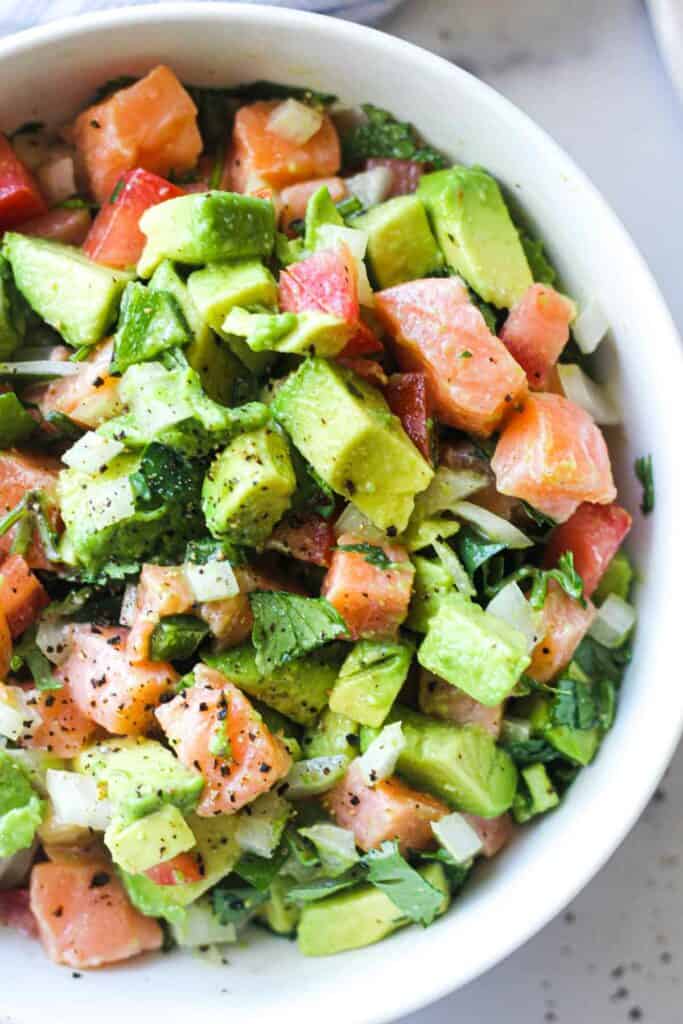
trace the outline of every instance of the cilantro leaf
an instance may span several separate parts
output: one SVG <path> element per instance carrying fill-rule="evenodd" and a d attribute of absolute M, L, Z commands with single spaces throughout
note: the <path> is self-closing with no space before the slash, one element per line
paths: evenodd
<path fill-rule="evenodd" d="M 213 910 L 222 925 L 233 923 L 238 927 L 246 922 L 256 909 L 268 899 L 267 891 L 260 891 L 255 887 L 248 885 L 229 884 L 229 880 L 216 886 L 211 892 Z"/>
<path fill-rule="evenodd" d="M 51 664 L 36 643 L 36 625 L 25 631 L 18 643 L 14 645 L 12 661 L 12 670 L 17 671 L 24 663 L 33 678 L 36 688 L 41 691 L 61 690 L 62 683 L 53 676 Z"/>
<path fill-rule="evenodd" d="M 347 633 L 347 626 L 339 614 L 326 599 L 304 597 L 286 592 L 253 592 L 249 597 L 254 619 L 252 638 L 256 652 L 256 662 L 260 672 L 270 673 L 279 667 Z"/>
<path fill-rule="evenodd" d="M 371 565 L 385 571 L 396 568 L 398 563 L 393 562 L 387 555 L 385 551 L 379 546 L 366 543 L 355 543 L 357 544 L 338 545 L 337 550 L 358 553 L 363 555 L 366 562 Z"/>
<path fill-rule="evenodd" d="M 541 738 L 533 738 L 526 740 L 520 740 L 504 742 L 502 746 L 518 766 L 526 766 L 535 763 L 546 763 L 557 759 L 561 756 L 557 749 L 552 746 L 545 740 Z"/>
<path fill-rule="evenodd" d="M 552 579 L 572 598 L 580 603 L 582 607 L 586 607 L 586 602 L 583 596 L 584 583 L 582 578 L 576 570 L 574 564 L 574 556 L 572 551 L 565 551 L 560 557 L 556 568 L 551 570 L 536 570 L 529 602 L 532 608 L 538 610 L 543 607 L 546 599 L 548 582 Z"/>
<path fill-rule="evenodd" d="M 433 148 L 421 145 L 417 132 L 411 123 L 398 121 L 390 112 L 370 104 L 363 104 L 362 109 L 366 117 L 365 121 L 355 126 L 343 139 L 344 162 L 353 165 L 359 165 L 368 158 L 383 157 L 413 160 L 417 162 L 431 164 L 434 169 L 440 169 L 447 166 L 447 162 L 443 155 Z"/>
<path fill-rule="evenodd" d="M 544 250 L 544 243 L 540 240 L 525 234 L 521 233 L 520 238 L 534 281 L 550 285 L 554 284 L 557 278 L 557 272 L 548 260 Z"/>
<path fill-rule="evenodd" d="M 551 718 L 554 725 L 566 727 L 582 731 L 591 729 L 599 724 L 599 711 L 590 684 L 566 677 L 562 677 L 558 682 L 555 695 L 551 704 Z"/>
<path fill-rule="evenodd" d="M 368 881 L 387 895 L 404 917 L 411 921 L 426 926 L 432 923 L 438 914 L 444 896 L 425 880 L 401 855 L 396 841 L 386 841 L 377 849 L 370 850 L 364 857 L 363 862 L 368 868 Z"/>
<path fill-rule="evenodd" d="M 257 100 L 282 99 L 293 98 L 312 106 L 325 107 L 330 106 L 336 102 L 337 96 L 333 94 L 314 90 L 310 88 L 297 86 L 265 80 L 257 80 L 250 83 L 245 83 L 233 88 L 229 91 L 232 96 L 244 102 L 253 102 Z"/>
<path fill-rule="evenodd" d="M 613 649 L 606 648 L 592 637 L 588 635 L 583 638 L 574 654 L 573 660 L 588 677 L 595 681 L 605 680 L 618 685 L 621 681 L 626 668 L 631 659 L 631 647 L 628 641 L 621 648 Z"/>
<path fill-rule="evenodd" d="M 279 848 L 268 858 L 247 852 L 243 853 L 233 870 L 243 881 L 260 892 L 266 892 L 287 858 L 289 852 L 285 844 L 281 844 Z"/>
<path fill-rule="evenodd" d="M 364 870 L 362 866 L 356 865 L 348 871 L 334 878 L 317 878 L 310 881 L 297 884 L 289 890 L 284 901 L 289 904 L 299 904 L 315 902 L 333 894 L 353 886 L 364 879 Z"/>
<path fill-rule="evenodd" d="M 449 852 L 444 847 L 440 847 L 432 851 L 421 851 L 418 859 L 422 862 L 438 862 L 443 866 L 450 884 L 451 893 L 454 894 L 461 889 L 469 876 L 472 868 L 472 864 L 462 863 L 457 862 Z"/>
<path fill-rule="evenodd" d="M 640 457 L 635 461 L 634 468 L 636 476 L 641 484 L 643 489 L 643 493 L 641 505 L 641 510 L 644 515 L 648 515 L 654 510 L 655 500 L 654 479 L 652 454 Z"/>
<path fill-rule="evenodd" d="M 454 546 L 470 577 L 490 559 L 505 549 L 505 545 L 499 542 L 492 541 L 481 534 L 472 527 L 463 527 L 454 539 Z"/>

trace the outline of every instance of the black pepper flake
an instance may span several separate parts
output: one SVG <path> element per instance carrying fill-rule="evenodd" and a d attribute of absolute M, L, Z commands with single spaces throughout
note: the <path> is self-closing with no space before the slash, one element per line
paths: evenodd
<path fill-rule="evenodd" d="M 100 888 L 110 883 L 110 875 L 106 872 L 98 872 L 93 875 L 90 883 L 89 888 Z"/>

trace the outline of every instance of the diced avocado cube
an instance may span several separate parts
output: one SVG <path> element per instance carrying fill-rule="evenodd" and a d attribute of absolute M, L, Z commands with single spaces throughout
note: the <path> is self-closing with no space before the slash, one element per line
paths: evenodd
<path fill-rule="evenodd" d="M 37 829 L 40 825 L 44 815 L 45 803 L 34 790 L 26 770 L 7 751 L 0 749 L 0 857 L 12 857 L 16 852 L 31 846 Z"/>
<path fill-rule="evenodd" d="M 161 885 L 154 882 L 144 874 L 133 874 L 123 871 L 119 872 L 131 902 L 145 915 L 163 918 L 175 926 L 181 927 L 188 921 L 186 908 L 230 872 L 239 859 L 241 851 L 236 839 L 237 820 L 235 815 L 221 815 L 205 818 L 191 814 L 187 820 L 195 838 L 197 851 L 205 872 L 200 882 L 179 882 L 174 885 Z"/>
<path fill-rule="evenodd" d="M 309 199 L 306 207 L 305 224 L 305 236 L 304 241 L 305 249 L 311 252 L 316 250 L 319 242 L 318 231 L 321 226 L 328 224 L 343 226 L 344 222 L 331 197 L 327 186 L 321 186 Z M 302 254 L 299 258 L 304 258 Z"/>
<path fill-rule="evenodd" d="M 182 196 L 149 208 L 142 215 L 138 226 L 148 239 L 137 267 L 139 277 L 148 278 L 164 258 L 192 265 L 269 256 L 273 249 L 275 232 L 275 212 L 272 202 L 231 192 L 212 191 L 207 193 Z"/>
<path fill-rule="evenodd" d="M 398 759 L 397 772 L 418 788 L 423 788 L 444 800 L 456 809 L 487 818 L 499 816 L 512 805 L 517 781 L 517 773 L 514 763 L 507 753 L 497 746 L 493 738 L 477 725 L 461 726 L 431 718 L 396 704 L 388 717 L 389 722 L 400 721 L 406 744 Z M 366 747 L 374 736 L 372 730 L 362 729 L 362 747 Z"/>
<path fill-rule="evenodd" d="M 116 318 L 122 293 L 131 276 L 130 272 L 115 270 L 96 263 L 75 247 L 31 236 L 8 232 L 4 238 L 3 253 L 11 265 L 16 285 L 31 307 L 40 317 L 57 330 L 68 343 L 75 347 L 93 345 L 102 340 Z"/>
<path fill-rule="evenodd" d="M 408 674 L 414 651 L 411 645 L 399 642 L 395 643 L 362 640 L 356 644 L 344 662 L 329 700 L 330 709 L 364 725 L 379 727 L 383 723 L 402 687 Z"/>
<path fill-rule="evenodd" d="M 513 816 L 518 823 L 522 823 L 559 805 L 559 797 L 553 786 L 546 769 L 542 763 L 537 763 L 522 768 L 521 772 L 524 788 L 518 789 L 513 804 Z"/>
<path fill-rule="evenodd" d="M 27 304 L 15 285 L 10 264 L 4 256 L 0 255 L 0 360 L 6 360 L 23 341 L 26 333 L 27 313 Z"/>
<path fill-rule="evenodd" d="M 259 260 L 252 259 L 233 262 L 213 263 L 199 270 L 193 271 L 188 278 L 187 286 L 193 302 L 206 322 L 215 329 L 220 329 L 226 316 L 234 307 L 258 305 L 269 307 L 277 305 L 278 295 L 277 284 L 272 274 Z"/>
<path fill-rule="evenodd" d="M 414 556 L 412 560 L 415 570 L 413 585 L 413 593 L 408 616 L 405 621 L 405 626 L 416 632 L 427 633 L 431 619 L 435 615 L 445 598 L 454 593 L 453 579 L 446 569 L 437 561 L 420 556 Z"/>
<path fill-rule="evenodd" d="M 208 322 L 192 299 L 188 285 L 177 271 L 172 261 L 164 260 L 157 268 L 149 281 L 148 287 L 150 291 L 161 291 L 171 293 L 178 303 L 195 342 L 200 343 L 212 334 Z"/>
<path fill-rule="evenodd" d="M 255 651 L 250 643 L 218 654 L 205 656 L 205 662 L 219 671 L 251 696 L 274 708 L 282 714 L 302 725 L 311 725 L 326 705 L 337 675 L 336 668 L 315 655 L 299 658 L 279 667 L 271 674 L 265 675 L 257 669 Z"/>
<path fill-rule="evenodd" d="M 594 602 L 599 605 L 611 594 L 615 594 L 627 602 L 629 596 L 634 574 L 633 567 L 625 552 L 619 551 L 611 561 L 592 598 Z"/>
<path fill-rule="evenodd" d="M 28 437 L 33 432 L 37 425 L 35 420 L 28 413 L 14 392 L 7 392 L 0 395 L 0 449 L 12 447 Z"/>
<path fill-rule="evenodd" d="M 447 876 L 443 866 L 437 862 L 432 862 L 418 869 L 418 872 L 426 882 L 442 894 L 443 899 L 438 911 L 438 916 L 442 916 L 449 909 L 451 902 L 451 887 Z"/>
<path fill-rule="evenodd" d="M 281 385 L 270 408 L 290 436 L 294 444 L 328 486 L 355 503 L 380 529 L 402 531 L 406 527 L 414 506 L 415 495 L 427 487 L 434 473 L 406 435 L 398 419 L 392 415 L 385 400 L 379 391 L 348 370 L 318 358 L 308 360 Z"/>
<path fill-rule="evenodd" d="M 417 194 L 426 206 L 432 226 L 447 263 L 460 274 L 481 298 L 499 308 L 511 308 L 534 282 L 520 238 L 495 179 L 480 167 L 457 166 L 425 175 L 421 179 Z"/>
<path fill-rule="evenodd" d="M 339 317 L 316 311 L 306 311 L 298 314 L 290 313 L 274 314 L 252 313 L 236 306 L 227 316 L 222 326 L 222 335 L 244 337 L 246 344 L 254 353 L 271 352 L 299 355 L 314 355 L 331 358 L 342 351 L 355 332 L 355 327 Z"/>
<path fill-rule="evenodd" d="M 175 805 L 166 804 L 154 812 L 127 824 L 118 817 L 113 818 L 104 835 L 104 841 L 110 852 L 114 863 L 130 873 L 139 873 L 195 847 L 195 838 L 181 812 Z"/>
<path fill-rule="evenodd" d="M 286 441 L 276 429 L 266 426 L 235 438 L 215 459 L 206 475 L 202 491 L 202 505 L 208 528 L 215 537 L 227 539 L 239 545 L 257 546 L 265 540 L 290 506 L 291 496 L 296 488 L 296 480 Z"/>
<path fill-rule="evenodd" d="M 93 777 L 104 789 L 116 812 L 125 821 L 132 821 L 150 814 L 167 804 L 174 804 L 184 815 L 193 810 L 197 803 L 204 785 L 203 776 L 197 771 L 187 768 L 168 750 L 155 740 L 139 738 L 118 738 L 100 742 L 84 750 L 74 760 L 75 770 Z"/>
<path fill-rule="evenodd" d="M 383 289 L 409 281 L 426 277 L 442 267 L 443 260 L 431 230 L 424 205 L 420 198 L 414 194 L 396 197 L 378 205 L 354 220 L 353 226 L 369 233 L 367 255 L 372 276 L 377 287 Z"/>
<path fill-rule="evenodd" d="M 581 730 L 561 725 L 552 725 L 549 701 L 541 695 L 535 695 L 531 700 L 530 719 L 533 733 L 544 738 L 564 756 L 575 763 L 584 766 L 592 761 L 598 749 L 600 742 L 600 732 L 597 727 Z"/>
<path fill-rule="evenodd" d="M 479 605 L 454 595 L 442 600 L 436 613 L 430 620 L 426 636 L 418 651 L 418 660 L 422 666 L 462 690 L 474 699 L 487 706 L 496 706 L 510 694 L 523 672 L 530 663 L 526 636 L 502 620 L 484 611 Z"/>
<path fill-rule="evenodd" d="M 303 737 L 302 746 L 305 758 L 330 757 L 340 755 L 350 760 L 359 752 L 359 723 L 345 716 L 328 709 L 324 710 L 314 728 L 308 729 Z"/>
<path fill-rule="evenodd" d="M 190 658 L 207 635 L 210 627 L 202 620 L 195 616 L 182 614 L 163 617 L 155 627 L 150 640 L 150 656 L 153 661 L 165 661 L 184 660 Z"/>
<path fill-rule="evenodd" d="M 256 915 L 258 920 L 262 922 L 273 932 L 280 935 L 291 935 L 295 930 L 300 918 L 300 911 L 298 907 L 286 903 L 286 895 L 292 884 L 280 876 L 276 876 L 271 883 L 269 890 L 269 900 L 259 908 Z"/>
<path fill-rule="evenodd" d="M 169 292 L 157 289 L 152 290 L 138 282 L 131 282 L 126 288 L 123 295 L 119 323 L 114 338 L 114 360 L 112 369 L 123 373 L 130 365 L 150 361 L 168 349 L 189 345 L 192 335 L 177 299 Z"/>

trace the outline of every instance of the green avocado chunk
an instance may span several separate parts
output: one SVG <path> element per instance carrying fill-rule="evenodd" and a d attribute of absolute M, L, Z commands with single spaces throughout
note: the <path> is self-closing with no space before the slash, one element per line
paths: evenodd
<path fill-rule="evenodd" d="M 538 815 L 546 812 L 559 804 L 559 797 L 552 784 L 544 764 L 540 762 L 521 768 L 520 773 L 521 778 L 519 787 L 513 803 L 513 816 L 518 823 L 523 823 Z"/>
<path fill-rule="evenodd" d="M 152 813 L 128 823 L 117 817 L 113 818 L 104 835 L 104 841 L 112 856 L 114 863 L 130 873 L 139 873 L 191 849 L 195 846 L 195 838 L 181 811 L 174 804 L 166 804 Z"/>
<path fill-rule="evenodd" d="M 34 431 L 37 425 L 35 420 L 28 413 L 14 392 L 7 392 L 0 395 L 0 449 L 12 447 L 26 438 Z"/>
<path fill-rule="evenodd" d="M 277 875 L 270 884 L 268 901 L 259 908 L 256 915 L 257 919 L 263 923 L 274 933 L 280 935 L 291 935 L 295 930 L 300 918 L 300 911 L 298 907 L 286 903 L 286 896 L 293 883 Z"/>
<path fill-rule="evenodd" d="M 116 318 L 122 293 L 131 276 L 130 272 L 111 269 L 91 260 L 75 247 L 8 231 L 4 236 L 3 253 L 11 265 L 16 286 L 33 310 L 51 326 L 55 328 L 69 344 L 75 347 L 93 345 L 102 340 Z"/>
<path fill-rule="evenodd" d="M 4 256 L 0 255 L 0 360 L 6 360 L 22 343 L 26 334 L 27 318 L 27 305 L 23 297 L 16 288 L 9 262 Z"/>
<path fill-rule="evenodd" d="M 447 263 L 460 274 L 481 298 L 499 308 L 511 308 L 534 282 L 520 238 L 495 179 L 481 168 L 457 165 L 449 169 L 423 175 L 416 193 L 426 206 L 432 226 Z"/>
<path fill-rule="evenodd" d="M 367 256 L 373 279 L 379 289 L 389 288 L 408 281 L 424 278 L 441 269 L 443 260 L 431 230 L 423 202 L 415 194 L 396 197 L 378 205 L 353 221 L 353 226 L 368 232 Z"/>
<path fill-rule="evenodd" d="M 551 721 L 550 702 L 541 695 L 534 695 L 530 700 L 530 719 L 533 733 L 542 737 L 568 759 L 581 766 L 585 766 L 592 761 L 599 747 L 601 738 L 600 731 L 597 727 L 581 730 L 562 725 L 553 725 Z"/>
<path fill-rule="evenodd" d="M 501 619 L 487 613 L 480 606 L 457 595 L 452 595 L 442 600 L 435 614 L 429 622 L 427 634 L 418 651 L 418 660 L 422 666 L 463 691 L 477 701 L 487 706 L 496 706 L 512 692 L 519 678 L 530 663 L 526 637 Z"/>
<path fill-rule="evenodd" d="M 355 327 L 339 317 L 316 311 L 277 314 L 251 313 L 244 309 L 235 306 L 227 316 L 222 326 L 222 333 L 227 336 L 233 335 L 244 338 L 247 345 L 254 352 L 277 352 L 296 355 L 314 355 L 332 358 L 340 353 L 356 331 Z"/>
<path fill-rule="evenodd" d="M 341 714 L 335 712 L 328 708 L 323 711 L 314 727 L 308 729 L 303 737 L 302 746 L 305 758 L 330 757 L 340 755 L 350 760 L 358 754 L 359 744 L 359 723 Z"/>
<path fill-rule="evenodd" d="M 202 620 L 193 615 L 180 614 L 161 618 L 153 631 L 150 641 L 150 656 L 153 661 L 164 661 L 185 660 L 191 657 L 209 632 L 209 626 Z"/>
<path fill-rule="evenodd" d="M 324 225 L 344 226 L 344 221 L 331 198 L 328 187 L 322 185 L 310 198 L 306 206 L 304 243 L 306 251 L 311 252 L 316 250 L 319 244 L 318 229 Z"/>
<path fill-rule="evenodd" d="M 219 330 L 228 314 L 234 307 L 259 305 L 267 307 L 276 307 L 278 296 L 277 283 L 271 273 L 260 260 L 252 259 L 231 262 L 213 263 L 190 274 L 187 284 L 191 298 L 202 316 L 214 329 Z"/>
<path fill-rule="evenodd" d="M 119 323 L 114 338 L 114 358 L 111 371 L 121 373 L 134 364 L 148 362 L 169 349 L 186 346 L 191 340 L 191 333 L 177 299 L 169 292 L 162 290 L 151 290 L 138 282 L 131 282 L 123 293 Z"/>
<path fill-rule="evenodd" d="M 290 506 L 292 495 L 296 488 L 296 480 L 289 454 L 287 442 L 279 432 L 271 427 L 263 427 L 235 438 L 215 459 L 206 475 L 202 491 L 202 505 L 208 528 L 215 537 L 229 540 L 239 545 L 257 546 L 267 539 L 275 525 Z"/>
<path fill-rule="evenodd" d="M 446 597 L 454 593 L 454 585 L 451 575 L 439 562 L 422 556 L 413 556 L 412 560 L 415 570 L 413 585 L 413 593 L 408 616 L 404 623 L 407 628 L 420 633 L 427 633 L 430 621 L 437 612 Z"/>
<path fill-rule="evenodd" d="M 350 371 L 319 358 L 308 360 L 281 385 L 271 405 L 272 412 L 288 433 L 294 444 L 328 486 L 355 503 L 380 529 L 402 531 L 406 527 L 414 506 L 415 495 L 426 489 L 434 473 L 406 435 L 398 419 L 392 415 L 384 398 L 379 391 Z"/>
<path fill-rule="evenodd" d="M 599 605 L 611 594 L 615 594 L 624 600 L 628 600 L 634 575 L 633 566 L 625 552 L 619 551 L 611 561 L 593 596 L 593 602 Z"/>
<path fill-rule="evenodd" d="M 27 772 L 8 752 L 0 749 L 0 857 L 11 857 L 14 853 L 31 846 L 37 829 L 42 822 L 45 805 L 33 788 Z"/>
<path fill-rule="evenodd" d="M 298 724 L 307 726 L 312 724 L 326 705 L 337 675 L 337 669 L 314 654 L 291 661 L 266 676 L 257 669 L 255 651 L 251 643 L 218 654 L 206 655 L 203 659 L 206 663 L 220 672 L 251 696 L 272 707 Z"/>
<path fill-rule="evenodd" d="M 406 679 L 414 652 L 412 645 L 401 642 L 396 643 L 366 640 L 361 640 L 354 647 L 344 662 L 329 700 L 331 710 L 346 716 L 363 725 L 378 727 L 382 725 Z"/>
<path fill-rule="evenodd" d="M 137 268 L 138 276 L 148 278 L 161 261 L 166 258 L 195 266 L 216 262 L 269 256 L 274 246 L 275 228 L 275 213 L 273 204 L 269 201 L 235 193 L 218 191 L 182 196 L 149 208 L 142 215 L 139 225 L 147 240 Z"/>

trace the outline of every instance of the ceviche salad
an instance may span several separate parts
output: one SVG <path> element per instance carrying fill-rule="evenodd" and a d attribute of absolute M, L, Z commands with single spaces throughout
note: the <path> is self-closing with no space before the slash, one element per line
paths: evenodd
<path fill-rule="evenodd" d="M 526 822 L 553 809 L 597 751 L 613 717 L 636 615 L 628 601 L 634 571 L 621 548 L 632 518 L 619 504 L 601 426 L 619 422 L 613 403 L 589 374 L 590 357 L 608 327 L 595 303 L 580 311 L 559 289 L 541 244 L 516 226 L 497 182 L 483 168 L 453 165 L 406 124 L 372 105 L 336 121 L 336 97 L 264 82 L 223 90 L 195 89 L 162 65 L 140 78 L 111 81 L 68 126 L 25 125 L 0 141 L 0 916 L 38 937 L 51 959 L 74 968 L 95 967 L 171 946 L 210 948 L 237 940 L 248 921 L 296 939 L 304 955 L 324 955 L 368 945 L 411 923 L 427 926 L 445 912 L 481 857 L 494 857 Z M 651 464 L 641 461 L 645 512 L 653 505 Z"/>

